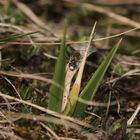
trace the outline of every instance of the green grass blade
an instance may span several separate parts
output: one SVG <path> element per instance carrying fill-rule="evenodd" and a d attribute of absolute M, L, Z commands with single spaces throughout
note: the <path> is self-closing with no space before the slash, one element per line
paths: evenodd
<path fill-rule="evenodd" d="M 36 32 L 29 32 L 31 33 L 27 33 L 15 35 L 5 38 L 1 38 L 0 41 L 0 42 L 5 43 L 3 42 L 8 42 L 13 41 L 19 38 L 20 38 L 33 34 L 38 33 Z"/>
<path fill-rule="evenodd" d="M 66 31 L 66 22 L 65 25 L 63 37 L 60 50 L 60 54 L 59 54 L 57 62 L 55 68 L 54 76 L 53 78 L 54 82 L 59 83 L 59 86 L 60 84 L 63 88 L 64 87 L 65 73 L 65 67 L 66 63 L 65 60 L 66 62 L 65 57 L 66 47 L 65 43 Z M 62 103 L 63 97 L 63 93 L 64 91 L 55 85 L 51 85 L 49 94 L 48 109 L 58 112 L 62 111 L 61 110 Z"/>
<path fill-rule="evenodd" d="M 107 70 L 113 58 L 119 47 L 121 40 L 120 40 L 117 45 L 115 45 L 104 60 L 95 72 L 88 83 L 87 84 L 83 90 L 80 95 L 80 98 L 85 100 L 88 101 L 92 100 L 96 92 L 98 87 L 99 87 L 101 80 L 102 82 L 103 77 L 105 74 L 105 73 Z M 79 102 L 78 101 L 74 114 L 75 117 L 82 117 L 86 108 L 87 105 L 83 103 Z"/>

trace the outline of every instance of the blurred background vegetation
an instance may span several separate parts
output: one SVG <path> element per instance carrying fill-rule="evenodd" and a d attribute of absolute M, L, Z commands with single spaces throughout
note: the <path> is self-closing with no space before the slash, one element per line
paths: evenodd
<path fill-rule="evenodd" d="M 94 136 L 98 139 L 113 140 L 120 140 L 124 139 L 135 140 L 140 138 L 140 114 L 137 115 L 132 125 L 126 128 L 126 122 L 132 115 L 139 105 L 140 95 L 140 40 L 139 42 L 140 34 L 140 1 L 138 0 L 82 0 L 0 0 L 0 40 L 10 36 L 22 34 L 30 32 L 38 32 L 22 38 L 14 39 L 10 41 L 0 41 L 0 92 L 32 103 L 46 108 L 48 104 L 48 100 L 50 83 L 45 81 L 52 79 L 57 58 L 59 54 L 61 40 L 64 28 L 64 20 L 68 20 L 68 26 L 66 38 L 67 49 L 66 60 L 67 64 L 75 51 L 84 52 L 87 45 L 91 30 L 95 22 L 97 21 L 96 34 L 92 43 L 93 53 L 88 57 L 82 80 L 82 88 L 90 78 L 93 71 L 95 71 L 113 46 L 122 38 L 121 46 L 106 74 L 105 77 L 96 94 L 95 101 L 104 103 L 107 102 L 108 106 L 104 107 L 100 106 L 96 107 L 94 111 L 99 117 L 93 116 L 89 113 L 84 121 L 94 126 L 94 129 L 90 130 L 86 128 L 78 129 L 68 129 L 64 126 L 62 127 L 55 125 L 56 129 L 46 120 L 43 118 L 50 117 L 50 121 L 52 116 L 48 116 L 43 111 L 19 102 L 0 97 L 0 114 L 1 118 L 0 129 L 0 139 L 34 139 L 62 139 L 68 138 L 79 139 L 95 139 Z M 45 124 L 54 130 L 57 136 L 44 126 Z M 117 102 L 114 106 L 109 106 L 113 101 Z"/>

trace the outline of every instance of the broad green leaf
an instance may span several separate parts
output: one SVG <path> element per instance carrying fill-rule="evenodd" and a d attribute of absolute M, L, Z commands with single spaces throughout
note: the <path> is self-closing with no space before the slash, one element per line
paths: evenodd
<path fill-rule="evenodd" d="M 66 48 L 65 42 L 66 32 L 66 24 L 65 22 L 64 32 L 62 41 L 60 49 L 60 54 L 59 54 L 55 68 L 54 76 L 53 77 L 53 81 L 57 83 L 63 87 L 64 87 L 65 73 L 65 64 L 66 66 L 65 58 L 66 54 L 65 56 Z M 64 91 L 55 85 L 53 85 L 55 84 L 51 85 L 49 94 L 48 109 L 58 112 L 62 111 L 61 110 L 62 103 L 63 97 L 63 93 Z"/>
<path fill-rule="evenodd" d="M 119 47 L 121 40 L 120 40 L 117 45 L 115 45 L 104 60 L 98 68 L 93 75 L 90 80 L 82 91 L 80 95 L 80 98 L 87 101 L 91 101 L 94 97 L 98 87 L 99 87 L 100 84 L 102 80 L 104 75 L 105 75 L 105 73 L 107 70 L 113 58 Z M 86 109 L 86 107 L 87 105 L 83 103 L 78 101 L 76 107 L 74 114 L 75 117 L 83 117 L 84 113 L 84 112 Z"/>
<path fill-rule="evenodd" d="M 29 32 L 31 33 L 27 33 L 15 35 L 5 38 L 1 38 L 0 41 L 0 42 L 5 43 L 3 42 L 8 42 L 13 41 L 19 38 L 20 38 L 33 34 L 38 33 L 36 32 Z"/>

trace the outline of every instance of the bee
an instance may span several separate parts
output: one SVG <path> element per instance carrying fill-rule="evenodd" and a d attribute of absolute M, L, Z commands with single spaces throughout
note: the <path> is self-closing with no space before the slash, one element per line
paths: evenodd
<path fill-rule="evenodd" d="M 73 57 L 71 58 L 70 58 L 69 62 L 68 66 L 69 64 L 69 69 L 72 71 L 74 71 L 77 67 L 78 64 L 76 63 L 78 63 L 76 59 Z"/>
<path fill-rule="evenodd" d="M 80 58 L 80 53 L 79 53 L 76 51 L 74 51 L 71 57 L 70 57 L 68 65 L 70 70 L 73 71 L 78 67 L 79 60 Z"/>
<path fill-rule="evenodd" d="M 83 57 L 85 53 L 86 47 L 86 45 L 82 46 L 78 47 L 80 46 L 74 47 L 72 49 L 72 54 L 69 60 L 69 64 L 68 62 L 69 66 L 69 68 L 72 72 L 73 71 L 78 67 L 79 62 L 81 62 L 81 60 Z M 96 52 L 95 48 L 91 47 L 89 51 L 87 56 L 89 56 L 94 52 Z"/>

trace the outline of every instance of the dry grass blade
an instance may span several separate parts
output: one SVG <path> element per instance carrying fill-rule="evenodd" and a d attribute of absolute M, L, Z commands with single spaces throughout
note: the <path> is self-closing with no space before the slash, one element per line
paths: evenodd
<path fill-rule="evenodd" d="M 85 54 L 84 55 L 79 69 L 76 80 L 74 84 L 77 85 L 79 85 L 80 88 L 81 82 L 81 81 L 83 73 L 84 68 L 88 54 L 92 41 L 95 33 L 95 29 L 97 22 L 95 22 L 95 23 L 92 30 L 89 40 L 88 45 L 85 51 Z"/>
<path fill-rule="evenodd" d="M 140 69 L 133 69 L 135 70 L 131 70 L 127 72 L 120 77 L 113 79 L 105 83 L 111 83 L 116 82 L 121 79 L 129 76 L 140 75 Z"/>
<path fill-rule="evenodd" d="M 22 78 L 26 78 L 33 79 L 41 81 L 48 83 L 53 84 L 63 90 L 63 87 L 57 83 L 50 79 L 44 77 L 37 74 L 32 74 L 24 73 L 20 73 L 12 71 L 7 71 L 9 72 L 5 71 L 0 71 L 0 74 L 14 77 Z"/>
<path fill-rule="evenodd" d="M 92 31 L 90 35 L 89 42 L 84 54 L 83 58 L 82 58 L 79 70 L 75 81 L 72 87 L 69 98 L 68 104 L 64 113 L 67 114 L 72 115 L 73 111 L 74 111 L 75 107 L 78 97 L 80 90 L 81 85 L 81 81 L 83 74 L 84 68 L 86 61 L 86 57 L 87 59 L 88 54 L 93 38 L 95 32 L 95 28 L 97 23 L 95 22 L 94 26 L 93 27 Z"/>
<path fill-rule="evenodd" d="M 130 126 L 133 122 L 137 115 L 140 110 L 140 103 L 137 107 L 137 108 L 129 120 L 127 121 L 127 125 Z"/>
<path fill-rule="evenodd" d="M 47 123 L 51 123 L 63 126 L 66 128 L 73 128 L 78 131 L 84 131 L 82 127 L 69 121 L 65 120 L 55 117 L 51 116 L 47 114 L 36 115 L 29 113 L 16 112 L 8 111 L 2 111 L 2 112 L 7 118 L 9 120 L 12 122 L 19 121 L 17 120 L 24 119 L 33 121 L 37 122 L 35 121 Z M 6 121 L 0 121 L 0 123 L 8 123 L 6 122 L 10 123 L 9 122 L 5 120 Z"/>
<path fill-rule="evenodd" d="M 135 66 L 140 67 L 140 63 L 135 63 L 122 61 L 119 63 L 123 64 Z"/>
<path fill-rule="evenodd" d="M 23 30 L 21 27 L 14 25 L 6 23 L 0 23 L 0 27 L 13 28 L 13 29 L 21 32 L 22 33 L 27 33 L 27 31 Z M 27 35 L 28 38 L 30 42 L 30 44 L 34 46 L 35 48 L 36 46 L 31 37 L 29 36 L 31 35 Z M 1 48 L 0 47 L 0 49 L 1 49 Z"/>
<path fill-rule="evenodd" d="M 8 123 L 12 125 L 13 124 L 11 120 L 7 118 L 8 117 L 4 115 L 3 112 L 0 111 L 0 116 L 5 119 Z"/>
<path fill-rule="evenodd" d="M 134 28 L 129 30 L 116 34 L 104 37 L 98 38 L 93 39 L 92 42 L 102 41 L 105 40 L 113 38 L 122 36 L 128 34 L 132 32 L 140 29 L 140 27 L 136 27 Z M 47 41 L 43 42 L 40 42 L 36 41 L 35 44 L 38 45 L 50 45 L 48 46 L 53 45 L 59 45 L 62 43 L 60 42 L 45 42 Z M 89 42 L 89 40 L 86 40 L 82 41 L 66 41 L 66 44 L 84 44 Z M 15 41 L 13 42 L 9 42 L 6 44 L 14 45 L 15 44 L 30 45 L 33 43 L 27 42 L 23 42 L 25 41 L 19 42 Z M 139 53 L 140 51 L 140 50 L 135 51 L 137 52 L 133 52 L 135 53 Z M 1 46 L 0 49 L 2 48 Z M 1 22 L 0 24 L 1 26 Z M 0 43 L 1 45 L 1 41 Z"/>
<path fill-rule="evenodd" d="M 56 140 L 60 140 L 59 136 L 57 136 L 57 134 L 47 126 L 43 123 L 40 122 L 40 125 L 48 131 Z"/>
<path fill-rule="evenodd" d="M 96 6 L 92 4 L 85 3 L 81 3 L 71 0 L 65 0 L 63 1 L 68 2 L 72 4 L 81 6 L 82 8 L 87 9 L 89 10 L 98 12 L 103 14 L 111 18 L 121 22 L 127 25 L 129 25 L 133 27 L 139 27 L 140 29 L 140 23 L 139 23 L 135 21 L 133 21 L 133 20 L 123 16 L 117 14 L 113 12 L 100 7 L 101 6 Z"/>
<path fill-rule="evenodd" d="M 20 99 L 22 99 L 20 95 L 20 94 L 16 88 L 8 78 L 4 77 L 3 77 L 12 87 Z"/>
<path fill-rule="evenodd" d="M 78 102 L 80 102 L 84 104 L 93 106 L 98 107 L 107 107 L 108 105 L 108 103 L 99 102 L 95 101 L 88 101 L 83 99 L 79 97 L 78 100 Z M 110 106 L 113 106 L 118 104 L 118 102 L 114 101 L 113 100 L 110 104 Z M 120 100 L 120 102 L 123 102 L 123 100 Z"/>
<path fill-rule="evenodd" d="M 31 106 L 48 114 L 62 119 L 67 120 L 74 123 L 75 124 L 79 124 L 77 125 L 83 126 L 89 128 L 94 128 L 92 126 L 81 121 L 77 119 L 72 118 L 67 116 L 62 115 L 53 111 L 47 109 L 43 107 L 37 105 L 30 102 L 19 99 L 5 94 L 2 94 L 0 91 L 0 96 L 7 99 L 16 101 L 21 103 L 24 104 Z"/>
<path fill-rule="evenodd" d="M 64 111 L 68 102 L 69 92 L 70 94 L 70 89 L 72 78 L 73 78 L 75 74 L 78 69 L 78 67 L 73 71 L 70 70 L 68 65 L 70 64 L 67 64 L 66 68 L 67 70 L 66 71 L 65 84 L 64 83 L 65 91 L 64 89 L 63 99 L 61 111 L 62 113 Z"/>
<path fill-rule="evenodd" d="M 44 54 L 45 56 L 52 59 L 57 60 L 58 57 L 45 53 Z"/>

